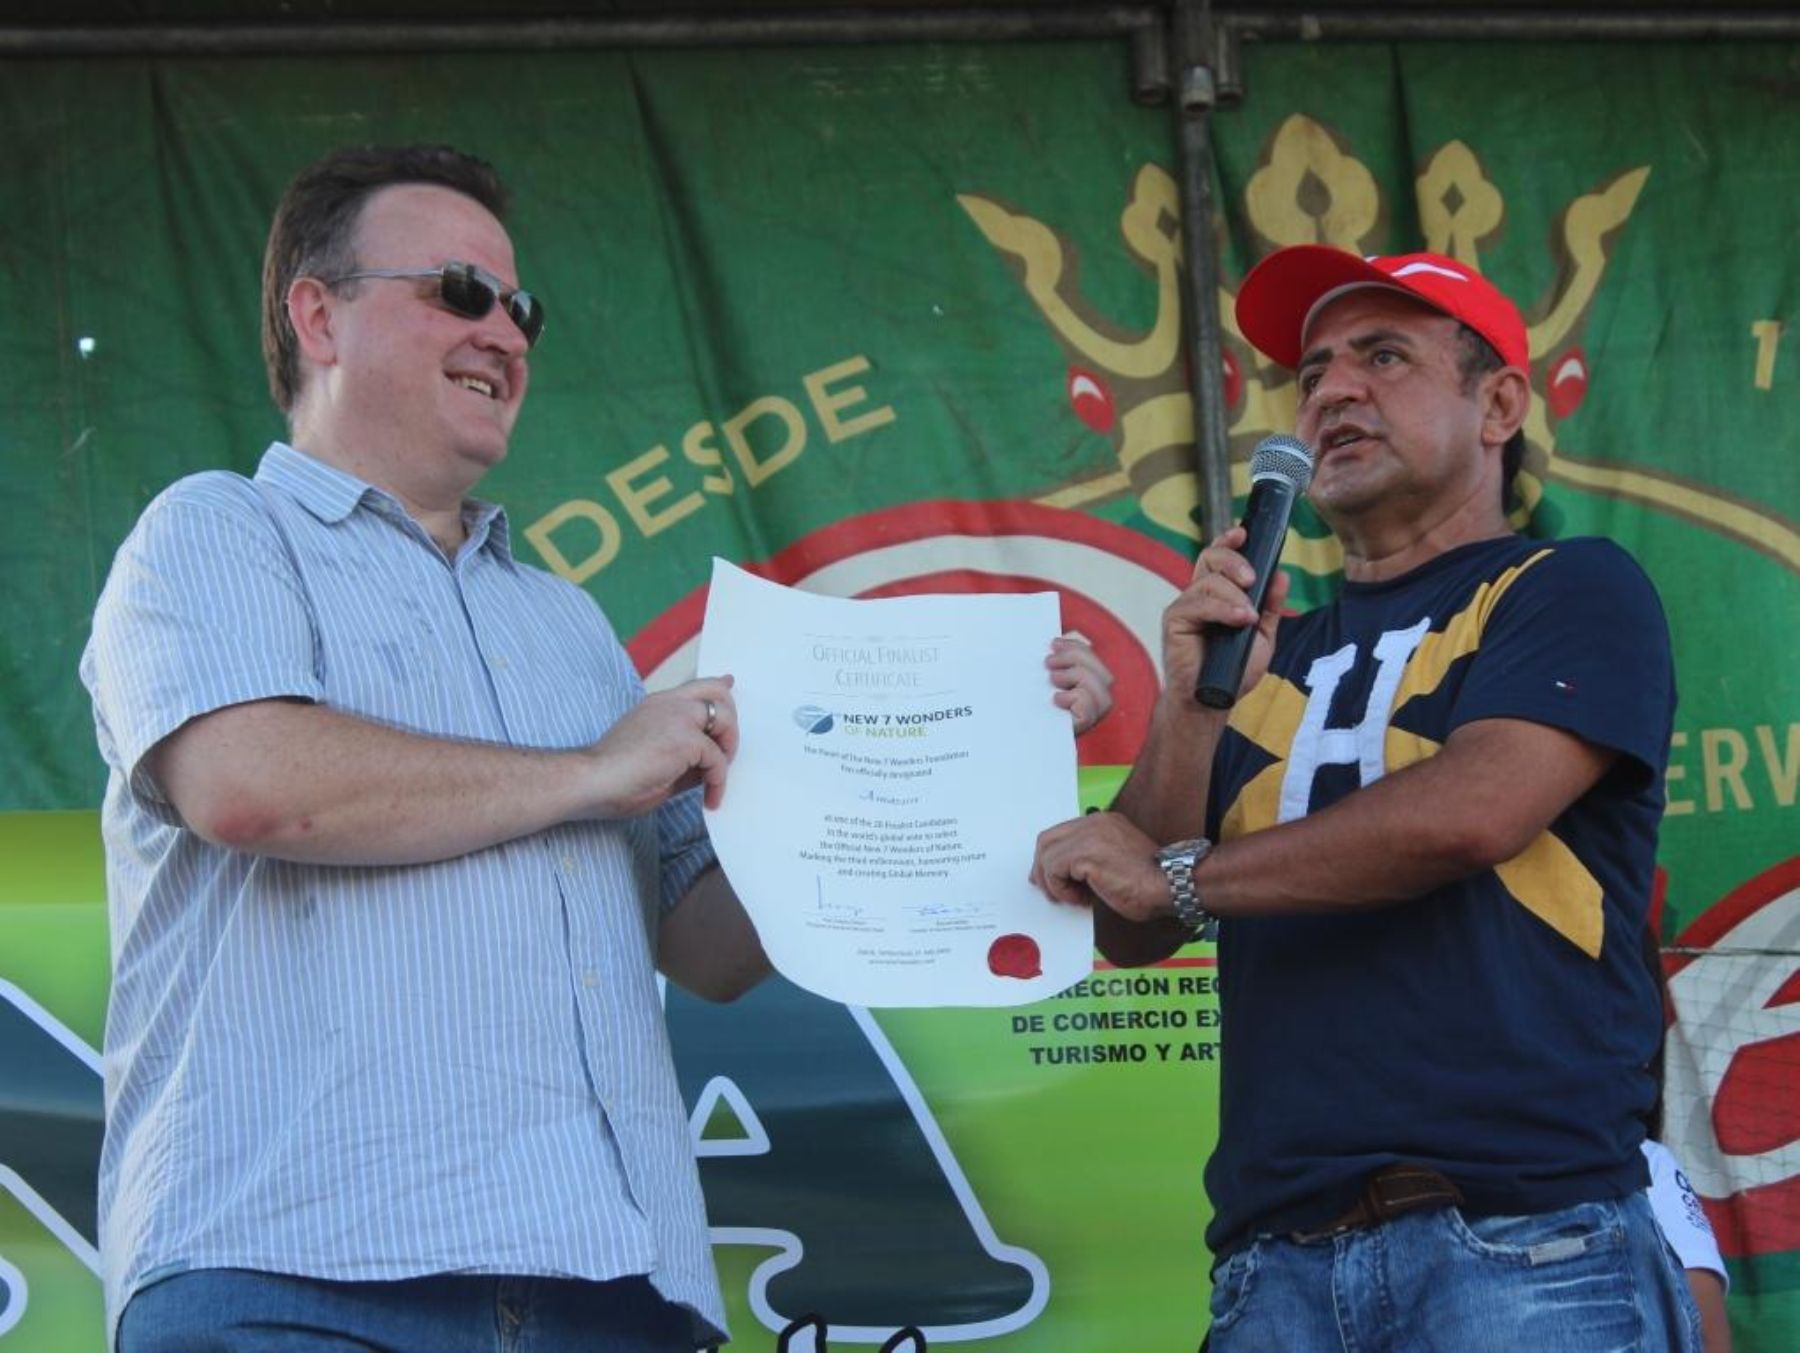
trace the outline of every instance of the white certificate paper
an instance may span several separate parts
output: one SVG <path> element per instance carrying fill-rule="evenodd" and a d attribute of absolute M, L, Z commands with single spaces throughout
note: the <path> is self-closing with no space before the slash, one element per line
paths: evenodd
<path fill-rule="evenodd" d="M 715 850 L 777 969 L 794 983 L 828 998 L 862 1006 L 1004 1006 L 1036 1001 L 1060 991 L 1092 970 L 1091 913 L 1051 902 L 1028 881 L 1038 832 L 1078 812 L 1074 740 L 1069 714 L 1054 705 L 1044 659 L 1060 626 L 1056 594 L 937 595 L 858 600 L 821 596 L 778 586 L 715 558 L 699 653 L 699 673 L 733 675 L 741 738 L 721 806 L 706 815 Z"/>

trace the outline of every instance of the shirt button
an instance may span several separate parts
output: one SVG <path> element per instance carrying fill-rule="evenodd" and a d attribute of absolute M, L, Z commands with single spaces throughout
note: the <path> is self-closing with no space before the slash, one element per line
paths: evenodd
<path fill-rule="evenodd" d="M 581 979 L 583 986 L 592 989 L 597 987 L 600 982 L 600 976 L 596 969 L 589 968 L 582 970 Z"/>
<path fill-rule="evenodd" d="M 503 671 L 507 669 L 509 665 L 508 659 L 503 656 L 497 656 L 490 659 L 490 664 L 493 670 L 498 671 Z"/>
<path fill-rule="evenodd" d="M 573 873 L 576 868 L 576 859 L 571 855 L 566 854 L 561 858 L 560 863 L 563 869 L 568 872 Z"/>

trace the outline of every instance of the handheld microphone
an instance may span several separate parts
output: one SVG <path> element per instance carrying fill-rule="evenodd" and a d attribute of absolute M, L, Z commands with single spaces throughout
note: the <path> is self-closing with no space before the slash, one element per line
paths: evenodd
<path fill-rule="evenodd" d="M 1256 575 L 1247 597 L 1260 616 L 1263 600 L 1280 556 L 1294 504 L 1310 483 L 1314 467 L 1311 449 L 1297 437 L 1274 434 L 1262 440 L 1253 451 L 1250 466 L 1251 488 L 1243 521 L 1248 536 L 1241 552 Z M 1233 707 L 1257 632 L 1257 621 L 1241 627 L 1210 624 L 1202 629 L 1205 647 L 1194 696 L 1200 704 L 1220 710 Z"/>

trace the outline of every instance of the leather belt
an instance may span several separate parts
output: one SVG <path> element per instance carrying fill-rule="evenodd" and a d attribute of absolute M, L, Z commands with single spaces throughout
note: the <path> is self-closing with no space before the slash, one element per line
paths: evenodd
<path fill-rule="evenodd" d="M 1456 1185 L 1441 1173 L 1420 1165 L 1395 1164 L 1376 1171 L 1365 1180 L 1361 1195 L 1354 1205 L 1316 1230 L 1289 1232 L 1288 1239 L 1298 1242 L 1311 1242 L 1382 1224 L 1395 1217 L 1414 1212 L 1462 1205 L 1463 1197 Z"/>

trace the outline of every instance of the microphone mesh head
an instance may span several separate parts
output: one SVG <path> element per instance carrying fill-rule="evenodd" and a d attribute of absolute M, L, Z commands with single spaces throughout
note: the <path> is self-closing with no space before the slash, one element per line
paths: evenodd
<path fill-rule="evenodd" d="M 1250 476 L 1252 483 L 1261 478 L 1277 478 L 1289 483 L 1297 494 L 1304 492 L 1310 483 L 1314 468 L 1312 451 L 1303 441 L 1294 436 L 1278 434 L 1264 438 L 1254 449 L 1250 463 Z"/>

